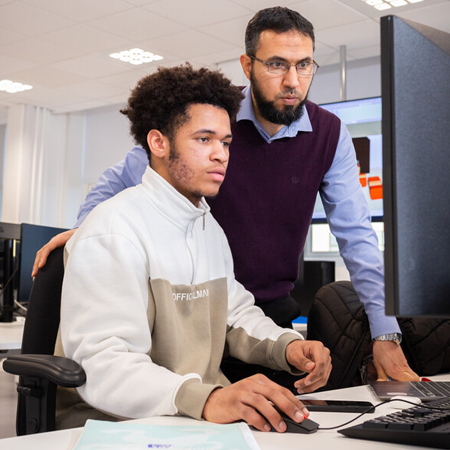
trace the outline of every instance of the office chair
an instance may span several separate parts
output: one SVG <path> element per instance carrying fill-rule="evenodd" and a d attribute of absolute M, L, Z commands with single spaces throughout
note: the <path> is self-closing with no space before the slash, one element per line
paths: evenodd
<path fill-rule="evenodd" d="M 55 412 L 56 390 L 57 386 L 68 387 L 79 387 L 85 383 L 86 377 L 84 370 L 75 362 L 67 358 L 53 356 L 60 320 L 60 305 L 62 285 L 64 271 L 63 260 L 64 248 L 58 248 L 49 255 L 47 263 L 39 272 L 35 279 L 30 296 L 22 343 L 21 354 L 9 357 L 3 362 L 3 367 L 6 372 L 19 376 L 16 430 L 18 436 L 23 435 L 55 430 Z"/>

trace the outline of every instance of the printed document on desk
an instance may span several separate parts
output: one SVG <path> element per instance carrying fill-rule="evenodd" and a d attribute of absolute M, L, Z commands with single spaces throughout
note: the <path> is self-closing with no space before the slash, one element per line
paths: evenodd
<path fill-rule="evenodd" d="M 243 423 L 222 425 L 206 423 L 200 423 L 196 425 L 150 425 L 138 423 L 122 422 L 112 422 L 92 420 L 88 420 L 84 429 L 83 433 L 74 450 L 138 450 L 142 449 L 175 450 L 260 450 L 249 427 Z"/>

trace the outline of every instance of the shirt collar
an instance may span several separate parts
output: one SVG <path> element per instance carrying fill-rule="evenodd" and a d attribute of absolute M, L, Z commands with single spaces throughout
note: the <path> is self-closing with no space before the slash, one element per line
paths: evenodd
<path fill-rule="evenodd" d="M 296 136 L 300 131 L 305 132 L 312 132 L 312 127 L 307 110 L 304 105 L 303 108 L 304 111 L 302 117 L 288 126 L 284 126 L 278 133 L 271 137 L 257 119 L 256 119 L 253 108 L 251 92 L 251 85 L 246 86 L 242 92 L 245 96 L 241 104 L 241 106 L 236 119 L 238 122 L 242 120 L 248 120 L 252 121 L 255 127 L 264 139 L 269 143 L 275 140 L 283 138 L 291 138 Z"/>
<path fill-rule="evenodd" d="M 187 226 L 192 227 L 196 220 L 210 211 L 210 208 L 203 196 L 197 207 L 183 195 L 179 192 L 167 181 L 148 165 L 142 179 L 142 184 L 137 186 L 138 189 L 143 189 L 155 207 L 182 230 Z"/>

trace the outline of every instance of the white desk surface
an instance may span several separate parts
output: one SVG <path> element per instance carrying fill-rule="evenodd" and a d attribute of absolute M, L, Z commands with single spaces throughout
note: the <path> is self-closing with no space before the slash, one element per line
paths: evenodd
<path fill-rule="evenodd" d="M 380 450 L 393 447 L 397 450 L 418 450 L 423 447 L 386 443 L 348 438 L 338 434 L 336 430 L 320 430 L 310 435 L 287 433 L 277 433 L 273 432 L 265 433 L 257 431 L 253 432 L 256 440 L 261 450 L 297 450 L 301 449 L 310 450 L 361 450 L 362 446 L 366 450 Z M 71 450 L 82 432 L 82 428 L 4 439 L 0 439 L 0 450 Z M 350 400 L 362 400 L 371 401 L 374 405 L 380 402 L 367 385 L 357 387 L 305 395 L 304 397 L 321 399 Z M 332 427 L 343 423 L 357 416 L 357 414 L 337 413 L 311 412 L 310 417 L 324 427 Z M 181 425 L 189 423 L 194 424 L 200 424 L 193 419 L 182 417 L 155 417 L 136 421 L 138 423 L 158 424 L 163 425 L 176 424 Z M 360 423 L 370 418 L 396 411 L 387 404 L 377 408 L 375 414 L 368 414 L 352 424 Z M 450 380 L 450 374 L 432 377 L 433 380 Z M 207 426 L 208 422 L 200 422 Z"/>
<path fill-rule="evenodd" d="M 24 319 L 18 318 L 15 322 L 6 323 L 0 322 L 0 350 L 16 350 L 21 348 L 22 340 L 24 325 Z"/>
<path fill-rule="evenodd" d="M 21 348 L 23 332 L 25 318 L 18 318 L 15 322 L 6 323 L 0 322 L 0 350 L 18 350 Z M 294 324 L 294 329 L 306 336 L 306 324 Z"/>

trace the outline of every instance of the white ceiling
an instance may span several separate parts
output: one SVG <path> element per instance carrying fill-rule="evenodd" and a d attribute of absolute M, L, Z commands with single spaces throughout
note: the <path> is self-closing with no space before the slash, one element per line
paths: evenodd
<path fill-rule="evenodd" d="M 361 0 L 113 0 L 0 0 L 0 80 L 7 79 L 33 85 L 33 90 L 15 94 L 0 92 L 0 118 L 6 116 L 8 106 L 24 103 L 46 107 L 57 113 L 81 110 L 125 102 L 131 89 L 142 76 L 154 70 L 159 64 L 176 65 L 188 60 L 195 65 L 213 66 L 218 63 L 237 59 L 244 51 L 243 43 L 246 24 L 257 10 L 278 4 L 297 10 L 314 24 L 316 32 L 316 49 L 315 58 L 321 66 L 338 63 L 340 45 L 347 45 L 347 60 L 360 59 L 379 55 L 379 17 L 388 14 L 395 14 L 445 31 L 450 33 L 450 0 L 429 0 L 381 12 L 367 5 Z M 109 58 L 108 54 L 137 47 L 164 56 L 164 60 L 139 66 L 135 66 Z"/>

